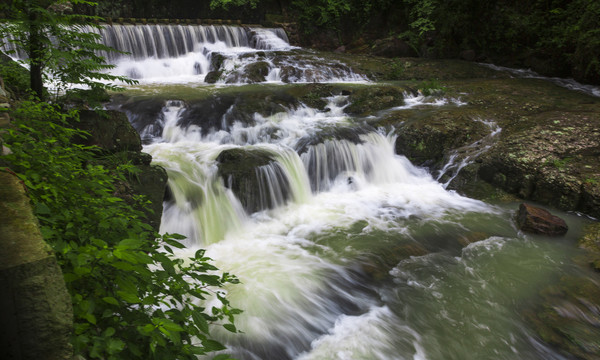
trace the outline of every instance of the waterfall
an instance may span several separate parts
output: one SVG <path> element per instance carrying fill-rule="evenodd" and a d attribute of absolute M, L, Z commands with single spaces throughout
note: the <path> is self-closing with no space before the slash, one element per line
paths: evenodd
<path fill-rule="evenodd" d="M 513 304 L 524 302 L 559 271 L 571 253 L 562 242 L 532 242 L 514 229 L 512 211 L 461 196 L 394 152 L 396 137 L 392 131 L 376 129 L 344 113 L 351 97 L 340 95 L 322 99 L 328 105 L 319 110 L 275 93 L 270 85 L 263 94 L 253 84 L 251 93 L 224 88 L 195 100 L 149 100 L 144 98 L 125 103 L 122 109 L 145 140 L 144 150 L 152 155 L 154 163 L 163 166 L 169 174 L 169 195 L 165 201 L 161 231 L 187 235 L 187 247 L 175 253 L 184 259 L 202 247 L 218 268 L 236 275 L 242 283 L 222 289 L 233 306 L 244 309 L 234 323 L 243 333 L 232 334 L 216 327 L 210 334 L 226 345 L 228 354 L 241 360 L 410 359 L 484 358 L 494 353 L 496 359 L 557 359 L 550 349 L 536 341 Z M 489 130 L 488 140 L 466 147 L 444 170 L 447 176 L 454 176 L 460 169 L 460 156 L 477 157 L 501 130 L 493 121 L 473 119 Z M 432 101 L 423 96 L 406 95 L 405 107 L 389 110 L 400 111 L 462 105 L 458 100 Z M 274 109 L 269 115 L 256 113 L 255 101 L 263 101 L 258 108 Z M 248 102 L 237 94 L 252 97 Z"/>
<path fill-rule="evenodd" d="M 366 78 L 340 62 L 306 58 L 299 49 L 290 45 L 284 29 L 219 25 L 129 25 L 107 24 L 100 27 L 82 26 L 81 31 L 99 34 L 102 43 L 118 51 L 115 52 L 99 52 L 115 68 L 109 71 L 114 75 L 124 76 L 138 81 L 143 84 L 150 83 L 186 83 L 203 84 L 208 83 L 231 84 L 274 82 L 279 83 L 344 82 L 366 82 Z M 5 39 L 4 44 L 0 40 L 0 50 L 5 52 L 16 50 L 13 44 Z M 12 55 L 17 59 L 25 59 L 24 51 L 18 51 Z"/>

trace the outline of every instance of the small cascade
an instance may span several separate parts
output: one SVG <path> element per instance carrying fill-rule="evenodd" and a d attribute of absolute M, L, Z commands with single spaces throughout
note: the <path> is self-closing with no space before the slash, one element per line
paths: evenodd
<path fill-rule="evenodd" d="M 257 28 L 253 28 L 249 31 L 251 36 L 249 42 L 252 47 L 259 50 L 271 50 L 282 51 L 289 50 L 293 47 L 290 46 L 288 37 L 284 30 L 280 28 L 272 29 Z"/>
<path fill-rule="evenodd" d="M 461 170 L 466 166 L 472 163 L 478 157 L 490 149 L 493 144 L 495 137 L 503 130 L 494 122 L 477 118 L 475 121 L 481 122 L 489 129 L 490 133 L 483 138 L 473 143 L 452 151 L 449 155 L 448 161 L 440 171 L 436 178 L 437 181 L 446 180 L 443 184 L 444 188 L 447 188 L 451 182 L 455 179 Z"/>

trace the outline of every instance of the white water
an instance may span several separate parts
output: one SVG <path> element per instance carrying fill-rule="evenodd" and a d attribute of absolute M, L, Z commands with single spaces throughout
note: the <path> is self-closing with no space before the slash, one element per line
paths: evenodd
<path fill-rule="evenodd" d="M 161 231 L 187 235 L 187 248 L 177 254 L 186 258 L 202 247 L 221 270 L 235 274 L 243 283 L 225 288 L 232 305 L 245 311 L 236 318 L 236 326 L 244 333 L 232 334 L 216 327 L 211 334 L 228 346 L 228 352 L 238 359 L 365 360 L 564 359 L 539 339 L 522 316 L 522 305 L 536 298 L 538 290 L 565 273 L 572 248 L 559 241 L 534 241 L 515 230 L 512 212 L 449 192 L 423 169 L 416 168 L 405 158 L 394 153 L 394 133 L 374 132 L 361 135 L 359 142 L 326 138 L 309 147 L 300 155 L 295 151 L 301 139 L 312 138 L 333 127 L 350 127 L 360 125 L 344 113 L 345 97 L 332 97 L 325 112 L 303 106 L 266 117 L 255 115 L 252 122 L 227 122 L 225 114 L 220 128 L 205 132 L 195 124 L 183 129 L 178 123 L 188 105 L 180 100 L 167 101 L 155 122 L 140 130 L 143 137 L 153 139 L 145 148 L 168 172 L 172 199 L 165 204 Z M 286 71 L 275 59 L 260 56 L 250 43 L 230 46 L 227 39 L 213 39 L 196 48 L 197 43 L 172 57 L 153 54 L 147 58 L 118 60 L 118 71 L 125 73 L 134 67 L 143 81 L 162 83 L 202 83 L 211 53 L 228 53 L 232 74 L 237 60 L 246 66 L 261 58 L 272 62 L 267 81 L 280 82 Z M 274 194 L 275 201 L 263 211 L 248 214 L 218 174 L 217 156 L 231 148 L 259 149 L 270 154 L 276 162 L 256 169 L 254 175 L 261 178 L 261 192 Z M 406 98 L 405 105 L 391 110 L 399 111 L 420 106 L 447 106 L 447 101 L 434 101 L 419 96 Z M 258 33 L 266 48 L 281 50 L 282 43 Z M 285 177 L 291 196 L 284 199 L 281 177 Z M 459 172 L 462 163 L 451 162 L 445 170 Z M 491 139 L 500 131 L 489 121 Z M 486 148 L 473 145 L 473 156 Z M 304 82 L 301 70 L 293 81 Z M 153 138 L 156 129 L 162 129 L 162 135 Z M 289 60 L 289 65 L 309 68 Z M 169 28 L 172 34 L 181 29 Z"/>
<path fill-rule="evenodd" d="M 104 25 L 99 29 L 87 26 L 82 27 L 81 31 L 99 33 L 102 43 L 120 52 L 100 52 L 114 67 L 110 74 L 122 76 L 137 80 L 141 84 L 185 84 L 204 85 L 206 76 L 212 71 L 223 72 L 216 83 L 223 84 L 241 84 L 252 82 L 289 83 L 332 82 L 367 82 L 366 77 L 356 74 L 349 68 L 342 64 L 321 59 L 298 60 L 297 55 L 294 51 L 297 47 L 290 46 L 287 36 L 282 29 L 217 25 L 115 25 Z M 257 61 L 259 57 L 268 64 L 268 71 L 258 79 L 249 79 L 245 73 L 247 66 Z M 0 44 L 0 50 L 5 52 L 14 50 L 13 43 Z M 215 56 L 223 57 L 223 67 L 219 67 L 212 61 Z M 21 51 L 11 55 L 18 59 L 23 59 L 27 56 Z"/>
<path fill-rule="evenodd" d="M 328 140 L 310 147 L 300 156 L 293 149 L 302 137 L 316 135 L 326 127 L 352 124 L 352 119 L 343 113 L 343 99 L 332 98 L 327 112 L 301 107 L 264 118 L 257 115 L 254 124 L 235 123 L 228 128 L 203 134 L 195 126 L 185 129 L 177 127 L 177 119 L 185 105 L 181 102 L 168 102 L 163 111 L 164 135 L 145 147 L 157 164 L 167 169 L 174 200 L 166 204 L 161 231 L 182 233 L 188 236 L 188 247 L 178 255 L 186 257 L 202 246 L 221 270 L 238 275 L 242 284 L 227 287 L 227 296 L 233 305 L 245 311 L 236 318 L 236 326 L 244 333 L 234 334 L 216 330 L 214 335 L 228 345 L 229 351 L 238 359 L 290 359 L 309 360 L 344 359 L 464 359 L 464 349 L 457 348 L 448 353 L 443 348 L 452 346 L 447 341 L 462 341 L 466 347 L 475 345 L 459 337 L 449 336 L 448 326 L 434 331 L 438 323 L 456 323 L 469 306 L 468 300 L 457 308 L 443 298 L 458 296 L 440 282 L 439 276 L 447 272 L 454 286 L 473 287 L 474 294 L 463 294 L 468 298 L 482 297 L 483 303 L 474 302 L 479 310 L 492 306 L 483 319 L 478 319 L 475 309 L 470 315 L 477 322 L 464 330 L 484 329 L 473 339 L 484 342 L 480 355 L 495 353 L 497 359 L 542 358 L 531 342 L 524 337 L 527 331 L 512 318 L 500 322 L 493 314 L 509 312 L 508 304 L 486 298 L 485 288 L 498 286 L 483 269 L 488 258 L 495 251 L 502 260 L 515 252 L 553 251 L 528 244 L 524 247 L 508 238 L 490 238 L 479 245 L 474 244 L 453 256 L 435 252 L 431 255 L 402 258 L 380 270 L 389 273 L 398 285 L 381 287 L 368 276 L 361 264 L 369 265 L 380 250 L 389 254 L 388 247 L 420 245 L 459 249 L 446 240 L 428 240 L 444 234 L 484 231 L 515 236 L 508 214 L 499 209 L 448 191 L 425 171 L 414 167 L 406 158 L 394 154 L 394 135 L 375 132 L 361 135 L 362 144 L 344 140 Z M 239 202 L 218 176 L 216 158 L 221 151 L 232 148 L 259 149 L 271 152 L 291 185 L 292 200 L 278 202 L 274 209 L 246 215 Z M 512 275 L 536 283 L 541 280 L 527 266 Z M 278 191 L 276 182 L 263 175 L 265 191 Z M 554 265 L 544 265 L 539 274 L 548 273 Z M 418 315 L 420 306 L 435 313 Z M 432 299 L 443 300 L 445 305 L 438 309 Z M 489 227 L 490 218 L 501 224 Z"/>

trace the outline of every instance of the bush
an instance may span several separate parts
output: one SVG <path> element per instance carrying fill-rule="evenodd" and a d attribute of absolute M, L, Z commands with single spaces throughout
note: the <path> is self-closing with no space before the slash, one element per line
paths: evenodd
<path fill-rule="evenodd" d="M 1 136 L 14 153 L 4 158 L 27 186 L 44 237 L 54 248 L 73 302 L 75 321 L 73 341 L 75 352 L 91 359 L 196 359 L 196 355 L 224 349 L 222 345 L 209 338 L 210 326 L 222 326 L 229 331 L 237 332 L 232 318 L 239 310 L 231 308 L 220 287 L 228 283 L 236 283 L 238 279 L 226 273 L 220 275 L 201 249 L 187 261 L 173 256 L 174 249 L 182 248 L 179 235 L 158 235 L 143 220 L 143 215 L 115 196 L 114 179 L 124 180 L 127 173 L 136 172 L 136 168 L 129 164 L 116 165 L 114 169 L 108 169 L 93 160 L 98 153 L 95 148 L 70 143 L 73 136 L 85 136 L 84 132 L 69 127 L 68 123 L 77 119 L 77 112 L 62 113 L 54 106 L 44 103 L 23 102 L 12 111 L 13 127 Z M 221 302 L 218 307 L 205 308 L 204 301 L 215 296 Z M 136 198 L 137 202 L 144 203 L 144 198 Z"/>

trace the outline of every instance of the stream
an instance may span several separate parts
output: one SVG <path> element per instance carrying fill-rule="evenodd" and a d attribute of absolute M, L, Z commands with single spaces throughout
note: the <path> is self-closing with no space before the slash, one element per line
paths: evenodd
<path fill-rule="evenodd" d="M 395 129 L 370 127 L 372 119 L 347 114 L 350 99 L 343 93 L 318 100 L 327 104 L 316 108 L 290 95 L 297 87 L 317 83 L 350 83 L 357 87 L 373 85 L 367 78 L 352 71 L 346 64 L 324 59 L 317 54 L 290 46 L 282 30 L 219 26 L 115 25 L 104 27 L 105 42 L 132 55 L 109 58 L 116 66 L 113 73 L 138 79 L 140 84 L 127 87 L 123 100 L 112 105 L 125 112 L 145 142 L 144 151 L 152 155 L 153 163 L 165 167 L 169 176 L 169 195 L 165 200 L 161 231 L 184 234 L 186 247 L 176 255 L 186 258 L 202 247 L 220 270 L 235 274 L 242 283 L 224 288 L 233 306 L 244 310 L 236 319 L 237 335 L 215 327 L 211 335 L 228 346 L 227 353 L 240 360 L 358 360 L 571 359 L 541 340 L 524 314 L 539 302 L 539 292 L 564 277 L 585 271 L 571 260 L 580 252 L 574 245 L 585 219 L 573 214 L 561 213 L 571 229 L 565 237 L 553 239 L 521 233 L 514 222 L 516 203 L 487 203 L 461 196 L 436 180 L 442 176 L 412 165 L 404 156 L 394 153 Z M 464 105 L 456 99 L 407 94 L 404 101 L 388 111 L 457 107 Z M 222 167 L 225 153 L 263 158 L 256 166 L 242 160 L 238 173 L 224 174 Z M 257 184 L 241 194 L 234 186 L 250 178 Z M 501 132 L 491 119 L 482 119 L 490 129 L 490 138 Z M 449 163 L 445 169 L 460 171 L 461 163 Z"/>

